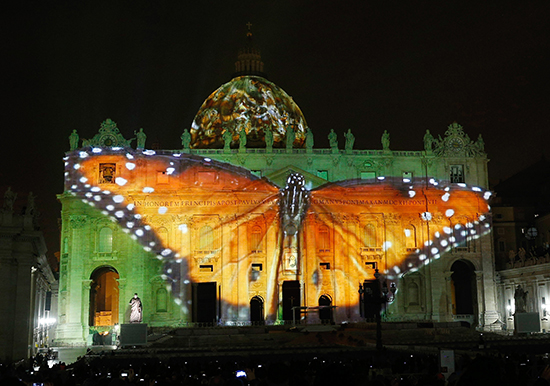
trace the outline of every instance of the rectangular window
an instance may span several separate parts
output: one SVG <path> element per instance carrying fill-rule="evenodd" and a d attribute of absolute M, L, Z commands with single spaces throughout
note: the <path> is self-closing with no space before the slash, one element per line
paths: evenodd
<path fill-rule="evenodd" d="M 99 183 L 102 184 L 113 184 L 115 183 L 116 173 L 116 163 L 103 163 L 99 164 Z"/>
<path fill-rule="evenodd" d="M 500 253 L 501 252 L 505 252 L 505 243 L 504 241 L 499 241 L 498 243 Z"/>
<path fill-rule="evenodd" d="M 328 171 L 326 170 L 317 170 L 317 176 L 326 180 L 328 180 Z"/>
<path fill-rule="evenodd" d="M 320 268 L 323 270 L 330 270 L 330 263 L 320 263 Z"/>
<path fill-rule="evenodd" d="M 198 172 L 197 178 L 199 183 L 208 184 L 216 184 L 218 179 L 218 176 L 216 172 L 206 171 L 204 172 Z"/>
<path fill-rule="evenodd" d="M 200 265 L 199 268 L 199 272 L 206 272 L 210 273 L 213 272 L 213 265 Z"/>
<path fill-rule="evenodd" d="M 464 174 L 463 165 L 451 165 L 450 168 L 450 182 L 453 183 L 464 183 L 465 181 Z"/>
<path fill-rule="evenodd" d="M 251 229 L 250 234 L 250 249 L 251 253 L 262 253 L 262 237 L 263 235 L 261 227 L 257 226 L 255 226 Z"/>
<path fill-rule="evenodd" d="M 263 265 L 261 264 L 252 264 L 252 271 L 261 272 L 263 269 Z"/>
<path fill-rule="evenodd" d="M 158 171 L 157 174 L 157 184 L 168 184 L 169 182 L 169 177 L 166 171 Z"/>
<path fill-rule="evenodd" d="M 402 173 L 403 182 L 405 183 L 409 183 L 411 182 L 413 177 L 413 173 L 409 171 L 406 171 Z"/>
<path fill-rule="evenodd" d="M 320 226 L 317 233 L 317 242 L 318 252 L 330 252 L 331 248 L 330 247 L 330 237 L 329 228 L 325 226 Z"/>
<path fill-rule="evenodd" d="M 375 172 L 367 171 L 362 171 L 360 174 L 360 178 L 365 180 L 374 179 L 376 178 L 376 174 Z"/>

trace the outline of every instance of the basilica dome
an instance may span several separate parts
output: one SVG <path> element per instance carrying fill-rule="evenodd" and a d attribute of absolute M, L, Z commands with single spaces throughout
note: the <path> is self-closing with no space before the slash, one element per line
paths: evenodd
<path fill-rule="evenodd" d="M 231 147 L 239 147 L 239 133 L 244 129 L 246 133 L 246 148 L 258 148 L 265 147 L 265 134 L 269 129 L 273 134 L 273 147 L 285 147 L 285 139 L 287 127 L 291 126 L 295 134 L 294 147 L 303 147 L 305 142 L 306 122 L 302 112 L 293 100 L 284 90 L 262 77 L 248 75 L 236 77 L 213 92 L 205 101 L 194 118 L 190 132 L 192 137 L 191 142 L 191 148 L 222 148 L 224 144 L 223 134 L 228 130 L 232 136 Z"/>

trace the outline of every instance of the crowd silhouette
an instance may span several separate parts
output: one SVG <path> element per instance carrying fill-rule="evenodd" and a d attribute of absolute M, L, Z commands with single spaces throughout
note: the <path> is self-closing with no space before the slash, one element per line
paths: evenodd
<path fill-rule="evenodd" d="M 45 357 L 38 355 L 30 361 L 0 365 L 0 384 L 6 386 L 16 385 L 39 386 L 174 386 L 178 385 L 273 386 L 313 386 L 338 385 L 379 386 L 465 386 L 550 385 L 550 362 L 547 355 L 537 355 L 515 354 L 511 355 L 479 353 L 472 357 L 466 354 L 458 355 L 456 359 L 456 371 L 446 378 L 439 367 L 439 359 L 437 355 L 392 352 L 386 351 L 382 353 L 343 354 L 334 354 L 324 357 L 319 356 L 255 357 L 248 359 L 180 358 L 121 358 L 112 353 L 88 354 L 69 366 L 59 362 L 50 367 Z"/>

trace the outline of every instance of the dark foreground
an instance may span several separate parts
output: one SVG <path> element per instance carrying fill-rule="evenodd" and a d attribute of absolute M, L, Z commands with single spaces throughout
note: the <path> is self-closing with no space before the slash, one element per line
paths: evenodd
<path fill-rule="evenodd" d="M 383 350 L 376 350 L 376 332 L 372 325 L 316 327 L 309 330 L 261 327 L 169 330 L 152 330 L 146 346 L 111 350 L 107 347 L 93 346 L 86 355 L 71 365 L 57 364 L 50 368 L 40 355 L 34 362 L 1 367 L 0 385 L 18 384 L 63 386 L 160 385 L 344 385 L 536 385 L 550 384 L 538 377 L 549 363 L 550 340 L 544 335 L 517 337 L 494 334 L 481 335 L 473 329 L 452 325 L 385 325 L 382 334 Z M 454 374 L 445 374 L 440 365 L 439 349 L 454 349 L 456 366 Z"/>

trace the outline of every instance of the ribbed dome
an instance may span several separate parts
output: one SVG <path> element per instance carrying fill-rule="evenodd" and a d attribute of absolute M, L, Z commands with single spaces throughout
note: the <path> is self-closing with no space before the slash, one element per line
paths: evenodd
<path fill-rule="evenodd" d="M 247 134 L 247 148 L 258 148 L 265 147 L 264 133 L 270 129 L 273 133 L 274 147 L 284 147 L 287 126 L 291 126 L 295 133 L 294 147 L 304 147 L 306 122 L 300 109 L 286 92 L 274 84 L 259 76 L 240 76 L 221 86 L 207 98 L 199 110 L 193 121 L 191 129 L 192 139 L 191 148 L 221 148 L 224 144 L 222 136 L 227 129 L 233 134 L 233 147 L 237 147 L 240 129 L 244 127 Z"/>

